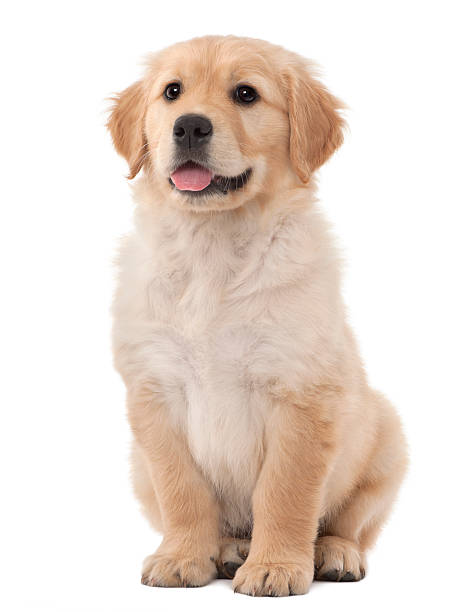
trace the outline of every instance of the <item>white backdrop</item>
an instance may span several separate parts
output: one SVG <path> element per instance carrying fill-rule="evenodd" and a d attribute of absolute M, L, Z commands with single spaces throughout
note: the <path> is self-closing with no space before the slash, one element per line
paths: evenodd
<path fill-rule="evenodd" d="M 0 40 L 2 65 L 0 263 L 1 310 L 1 411 L 0 596 L 7 611 L 128 611 L 181 609 L 185 607 L 320 610 L 467 609 L 472 603 L 472 581 L 473 353 L 473 114 L 472 19 L 468 2 L 352 2 L 160 1 L 16 2 L 3 9 Z M 411 447 L 411 468 L 394 513 L 370 560 L 367 579 L 357 584 L 314 584 L 309 594 L 301 598 L 255 600 L 233 594 L 229 581 L 220 581 L 202 589 L 156 590 L 139 585 L 141 561 L 159 542 L 139 513 L 129 486 L 127 453 L 130 440 L 125 415 L 123 385 L 111 366 L 109 305 L 113 288 L 113 259 L 118 237 L 129 229 L 132 210 L 124 161 L 116 156 L 104 127 L 107 96 L 127 86 L 140 75 L 139 62 L 144 53 L 193 36 L 209 33 L 238 34 L 268 39 L 319 61 L 328 87 L 348 104 L 350 131 L 343 147 L 320 173 L 320 198 L 345 251 L 347 262 L 345 295 L 372 383 L 387 393 L 400 409 Z"/>

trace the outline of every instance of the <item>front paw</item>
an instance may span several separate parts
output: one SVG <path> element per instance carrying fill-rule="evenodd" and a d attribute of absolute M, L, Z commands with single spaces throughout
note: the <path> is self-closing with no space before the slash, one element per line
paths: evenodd
<path fill-rule="evenodd" d="M 255 563 L 248 560 L 237 570 L 233 583 L 233 587 L 235 592 L 241 593 L 253 596 L 283 596 L 304 594 L 308 591 L 313 579 L 313 564 L 311 559 L 308 563 Z"/>
<path fill-rule="evenodd" d="M 155 587 L 196 587 L 205 585 L 215 578 L 217 574 L 216 566 L 213 558 L 209 557 L 187 557 L 179 555 L 179 553 L 162 553 L 158 551 L 146 558 L 143 565 L 142 578 L 142 584 Z"/>

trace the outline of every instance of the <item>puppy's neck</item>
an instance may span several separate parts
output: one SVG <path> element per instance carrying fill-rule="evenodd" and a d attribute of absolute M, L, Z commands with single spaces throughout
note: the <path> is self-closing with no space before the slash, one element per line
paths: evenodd
<path fill-rule="evenodd" d="M 200 210 L 197 202 L 195 210 L 182 208 L 171 202 L 168 194 L 161 189 L 157 190 L 155 182 L 145 174 L 135 182 L 132 188 L 134 200 L 137 205 L 136 218 L 138 229 L 152 228 L 164 222 L 174 219 L 176 223 L 192 226 L 197 231 L 204 227 L 214 227 L 223 231 L 236 231 L 241 226 L 255 225 L 261 228 L 284 216 L 301 211 L 306 211 L 315 203 L 316 182 L 312 180 L 306 184 L 293 180 L 282 180 L 278 190 L 271 193 L 261 193 L 244 202 L 238 208 L 221 210 Z"/>

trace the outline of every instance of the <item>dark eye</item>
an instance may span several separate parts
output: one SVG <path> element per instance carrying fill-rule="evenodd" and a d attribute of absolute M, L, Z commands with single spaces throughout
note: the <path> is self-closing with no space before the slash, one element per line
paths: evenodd
<path fill-rule="evenodd" d="M 172 83 L 168 85 L 167 86 L 164 92 L 164 97 L 168 100 L 174 100 L 178 98 L 181 92 L 181 87 L 179 83 Z"/>
<path fill-rule="evenodd" d="M 240 103 L 249 104 L 255 101 L 259 97 L 256 91 L 253 87 L 246 85 L 241 85 L 236 88 L 235 93 L 235 97 L 236 101 Z"/>

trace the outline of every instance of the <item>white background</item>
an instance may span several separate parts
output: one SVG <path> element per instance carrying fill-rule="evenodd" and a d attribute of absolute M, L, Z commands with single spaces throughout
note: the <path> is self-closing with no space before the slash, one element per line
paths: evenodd
<path fill-rule="evenodd" d="M 0 37 L 2 72 L 0 151 L 2 178 L 0 189 L 1 386 L 0 591 L 4 610 L 112 611 L 173 610 L 188 608 L 331 610 L 467 609 L 472 605 L 473 541 L 472 467 L 473 403 L 473 112 L 472 19 L 469 2 L 343 2 L 171 1 L 16 2 L 3 9 Z M 411 446 L 411 468 L 394 513 L 370 559 L 368 577 L 359 584 L 315 583 L 306 597 L 256 600 L 233 594 L 228 580 L 200 589 L 152 589 L 139 585 L 142 558 L 154 550 L 159 540 L 140 515 L 130 489 L 127 458 L 129 442 L 122 384 L 111 365 L 109 305 L 113 288 L 113 259 L 118 237 L 129 229 L 132 210 L 124 161 L 116 156 L 105 128 L 106 97 L 139 77 L 142 54 L 190 37 L 207 33 L 248 35 L 268 39 L 319 61 L 329 88 L 347 103 L 350 128 L 345 144 L 320 174 L 320 198 L 345 251 L 347 262 L 345 294 L 371 381 L 397 403 Z"/>

